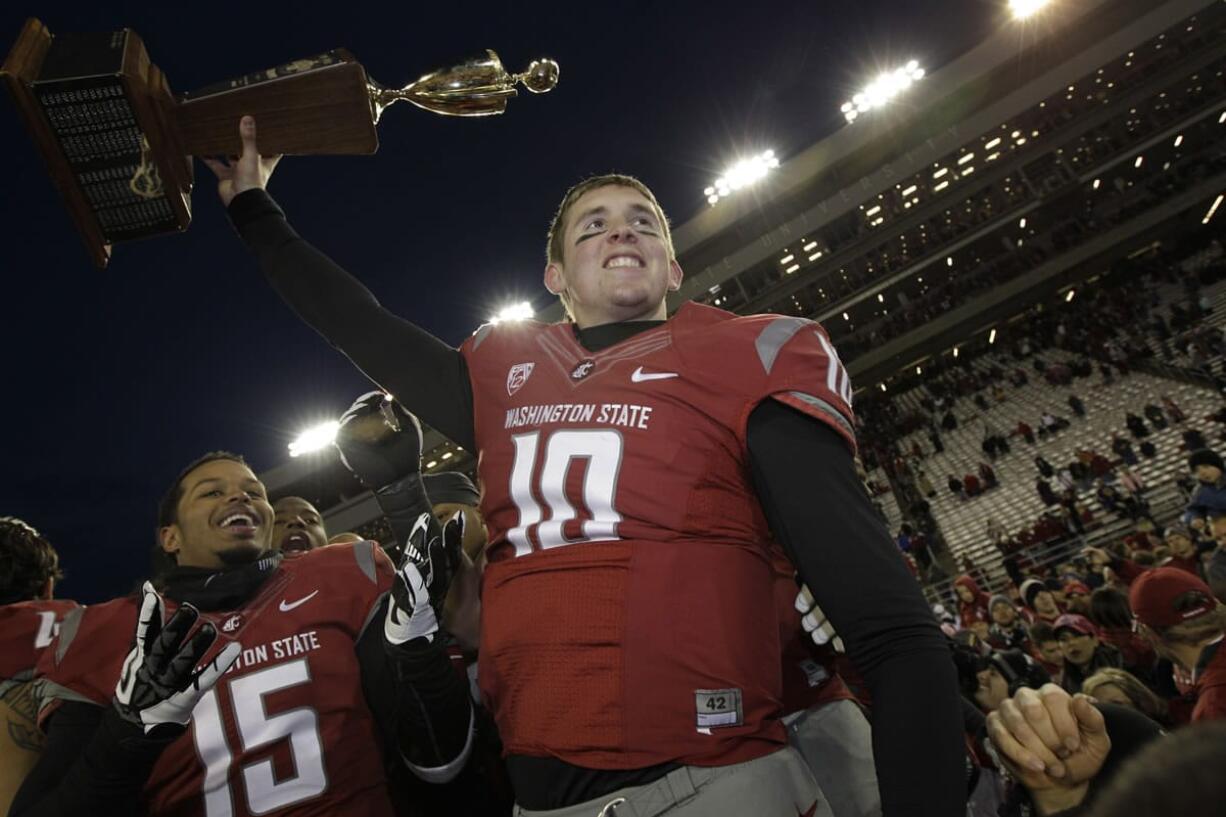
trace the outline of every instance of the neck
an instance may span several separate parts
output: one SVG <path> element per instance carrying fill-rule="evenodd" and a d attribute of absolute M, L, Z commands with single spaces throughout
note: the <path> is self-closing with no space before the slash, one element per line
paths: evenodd
<path fill-rule="evenodd" d="M 582 330 L 615 323 L 622 323 L 646 321 L 664 321 L 667 317 L 666 305 L 663 301 L 656 306 L 643 309 L 630 308 L 623 310 L 614 310 L 607 313 L 584 314 L 580 313 L 576 314 L 574 320 L 577 329 Z"/>
<path fill-rule="evenodd" d="M 1199 660 L 1203 649 L 1214 639 L 1208 639 L 1194 644 L 1168 644 L 1166 651 L 1171 659 L 1185 671 L 1190 672 L 1194 670 Z"/>

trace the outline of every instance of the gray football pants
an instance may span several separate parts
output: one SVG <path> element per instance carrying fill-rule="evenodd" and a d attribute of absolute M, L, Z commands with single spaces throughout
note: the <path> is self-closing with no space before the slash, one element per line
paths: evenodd
<path fill-rule="evenodd" d="M 649 784 L 623 789 L 590 801 L 560 809 L 544 811 L 531 811 L 515 806 L 514 817 L 678 817 L 834 817 L 804 760 L 793 748 L 787 747 L 768 755 L 744 763 L 715 767 L 684 766 Z"/>
<path fill-rule="evenodd" d="M 840 700 L 787 716 L 784 720 L 791 744 L 799 751 L 811 770 L 835 817 L 880 817 L 882 809 L 873 755 L 871 727 L 858 704 L 850 700 Z"/>

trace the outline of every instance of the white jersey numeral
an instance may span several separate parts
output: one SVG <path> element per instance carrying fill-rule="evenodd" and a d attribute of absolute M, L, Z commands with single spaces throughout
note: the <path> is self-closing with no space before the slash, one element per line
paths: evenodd
<path fill-rule="evenodd" d="M 248 812 L 261 815 L 322 794 L 328 787 L 317 714 L 313 709 L 303 707 L 272 715 L 267 714 L 264 697 L 270 694 L 311 681 L 306 658 L 263 669 L 235 679 L 229 685 L 242 752 L 250 751 L 281 740 L 288 740 L 296 775 L 282 780 L 276 780 L 271 758 L 241 767 Z M 223 719 L 215 688 L 202 696 L 193 711 L 192 725 L 197 752 L 205 768 L 203 788 L 206 817 L 230 817 L 234 812 L 230 780 L 234 756 L 226 742 Z"/>
<path fill-rule="evenodd" d="M 40 624 L 35 639 L 34 645 L 35 649 L 41 649 L 45 648 L 51 644 L 58 629 L 56 619 L 56 613 L 49 611 L 39 611 Z"/>
<path fill-rule="evenodd" d="M 821 333 L 816 332 L 818 339 L 829 360 L 827 372 L 827 388 L 834 394 L 839 396 L 849 408 L 852 404 L 852 396 L 853 392 L 849 375 L 832 344 Z"/>
<path fill-rule="evenodd" d="M 621 434 L 613 430 L 559 430 L 549 435 L 545 443 L 543 461 L 537 468 L 542 432 L 538 431 L 513 436 L 514 458 L 510 479 L 510 495 L 519 512 L 518 524 L 507 532 L 507 538 L 515 547 L 517 557 L 531 552 L 533 534 L 543 549 L 585 542 L 614 540 L 618 538 L 617 524 L 623 519 L 613 505 L 622 461 L 623 441 Z M 567 496 L 567 480 L 577 460 L 585 460 L 580 496 Z M 563 533 L 565 524 L 579 518 L 576 502 L 581 502 L 591 515 L 581 523 L 579 536 L 570 539 Z"/>

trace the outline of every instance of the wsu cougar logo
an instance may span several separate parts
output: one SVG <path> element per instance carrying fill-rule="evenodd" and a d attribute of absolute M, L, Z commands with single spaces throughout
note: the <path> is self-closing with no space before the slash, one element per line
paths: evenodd
<path fill-rule="evenodd" d="M 513 395 L 524 385 L 534 369 L 534 362 L 516 364 L 511 367 L 508 373 L 506 384 L 508 395 Z"/>

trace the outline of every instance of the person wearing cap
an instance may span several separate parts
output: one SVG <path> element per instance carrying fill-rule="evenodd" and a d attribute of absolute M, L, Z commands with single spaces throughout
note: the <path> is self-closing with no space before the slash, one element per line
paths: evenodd
<path fill-rule="evenodd" d="M 1203 448 L 1193 452 L 1189 457 L 1188 466 L 1200 485 L 1188 504 L 1183 518 L 1186 523 L 1191 517 L 1209 515 L 1213 509 L 1226 510 L 1226 480 L 1223 475 L 1226 470 L 1226 465 L 1218 454 L 1211 449 Z"/>
<path fill-rule="evenodd" d="M 1226 608 L 1212 594 L 1208 585 L 1197 577 L 1177 568 L 1161 567 L 1144 573 L 1130 588 L 1130 601 L 1140 634 L 1150 642 L 1159 656 L 1170 659 L 1177 667 L 1191 674 L 1196 701 L 1191 717 L 1192 722 L 1226 718 L 1226 650 L 1221 649 L 1226 630 Z"/>
<path fill-rule="evenodd" d="M 987 639 L 992 646 L 998 649 L 1028 650 L 1030 646 L 1026 625 L 1014 604 L 1008 597 L 1002 594 L 998 594 L 991 597 L 989 604 L 989 612 L 992 620 Z"/>
<path fill-rule="evenodd" d="M 1083 581 L 1073 580 L 1065 583 L 1063 589 L 1066 607 L 1069 612 L 1088 616 L 1090 609 L 1089 601 L 1091 592 L 1090 588 Z"/>
<path fill-rule="evenodd" d="M 1064 660 L 1061 686 L 1070 693 L 1078 693 L 1084 681 L 1099 670 L 1108 667 L 1121 669 L 1123 662 L 1119 649 L 1100 641 L 1098 632 L 1093 623 L 1083 615 L 1065 613 L 1058 618 L 1053 626 L 1056 635 L 1061 644 Z"/>
<path fill-rule="evenodd" d="M 1171 553 L 1170 557 L 1161 565 L 1181 569 L 1202 578 L 1201 565 L 1196 540 L 1190 529 L 1183 525 L 1172 525 L 1164 530 L 1164 540 Z"/>
<path fill-rule="evenodd" d="M 1059 606 L 1054 595 L 1041 580 L 1032 578 L 1023 582 L 1019 589 L 1022 599 L 1026 606 L 1032 613 L 1035 621 L 1040 621 L 1053 624 L 1063 612 Z"/>

